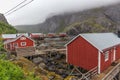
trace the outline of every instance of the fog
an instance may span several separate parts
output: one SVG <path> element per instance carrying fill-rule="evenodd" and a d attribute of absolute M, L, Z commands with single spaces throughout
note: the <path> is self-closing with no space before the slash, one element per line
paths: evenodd
<path fill-rule="evenodd" d="M 93 8 L 98 7 L 105 6 L 118 3 L 119 1 L 120 3 L 120 0 L 34 0 L 33 2 L 23 8 L 20 9 L 10 15 L 6 16 L 7 19 L 10 24 L 15 25 L 33 24 L 36 24 L 42 22 L 47 18 L 54 15 L 61 14 L 68 12 L 73 12 L 80 11 Z"/>

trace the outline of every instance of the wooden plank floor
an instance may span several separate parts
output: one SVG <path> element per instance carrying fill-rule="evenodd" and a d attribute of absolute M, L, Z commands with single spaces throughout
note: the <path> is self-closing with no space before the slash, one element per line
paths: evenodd
<path fill-rule="evenodd" d="M 106 73 L 110 73 L 108 72 L 114 68 L 114 66 L 110 66 L 109 68 L 100 74 L 93 77 L 92 80 L 102 80 L 105 76 L 106 75 L 108 74 Z"/>
<path fill-rule="evenodd" d="M 117 66 L 116 64 L 116 66 L 112 66 L 108 67 L 105 71 L 100 74 L 97 75 L 92 78 L 91 80 L 102 80 L 108 73 L 109 75 L 109 72 Z M 116 62 L 118 65 L 120 63 L 120 59 L 117 61 Z"/>
<path fill-rule="evenodd" d="M 36 54 L 48 54 L 45 52 L 55 52 L 53 51 L 60 52 L 64 52 L 65 55 L 66 53 L 65 54 L 66 50 L 67 49 L 48 49 L 44 50 L 36 50 Z"/>

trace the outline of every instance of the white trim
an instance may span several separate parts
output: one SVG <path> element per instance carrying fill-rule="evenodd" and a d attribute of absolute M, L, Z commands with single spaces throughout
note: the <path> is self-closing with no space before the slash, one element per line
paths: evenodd
<path fill-rule="evenodd" d="M 72 42 L 74 40 L 80 36 L 80 34 L 78 35 L 71 40 L 66 44 L 64 45 L 66 46 Z"/>
<path fill-rule="evenodd" d="M 108 51 L 107 50 L 104 54 L 104 58 L 105 62 L 109 60 L 109 58 L 110 52 Z"/>
<path fill-rule="evenodd" d="M 20 45 L 22 46 L 26 46 L 28 44 L 25 42 L 21 42 Z"/>
<path fill-rule="evenodd" d="M 34 41 L 33 45 L 35 48 L 36 45 Z"/>
<path fill-rule="evenodd" d="M 66 47 L 66 62 L 68 62 L 68 47 Z"/>
<path fill-rule="evenodd" d="M 98 51 L 98 74 L 102 73 L 101 72 L 101 53 L 102 52 Z"/>
<path fill-rule="evenodd" d="M 66 46 L 72 42 L 72 41 L 81 36 L 83 38 L 92 45 L 100 51 L 103 52 L 103 51 L 98 48 L 92 43 L 90 43 L 92 42 L 88 40 L 81 34 L 78 35 L 66 44 L 64 45 Z"/>
<path fill-rule="evenodd" d="M 114 47 L 114 51 L 113 58 L 114 62 L 116 59 L 116 47 Z"/>

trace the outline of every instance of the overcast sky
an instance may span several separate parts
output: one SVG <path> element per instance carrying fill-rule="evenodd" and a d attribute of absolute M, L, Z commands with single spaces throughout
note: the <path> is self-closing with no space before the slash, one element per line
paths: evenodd
<path fill-rule="evenodd" d="M 15 25 L 32 24 L 34 24 L 42 22 L 49 16 L 55 14 L 59 14 L 67 12 L 80 11 L 86 9 L 97 7 L 104 6 L 111 4 L 114 4 L 120 2 L 120 0 L 34 0 L 33 2 L 22 8 L 11 14 L 6 16 L 7 19 L 10 24 Z M 0 0 L 0 13 L 4 13 L 3 14 L 12 8 L 17 5 L 21 2 L 25 0 Z M 30 1 L 32 0 L 27 0 L 23 5 Z"/>

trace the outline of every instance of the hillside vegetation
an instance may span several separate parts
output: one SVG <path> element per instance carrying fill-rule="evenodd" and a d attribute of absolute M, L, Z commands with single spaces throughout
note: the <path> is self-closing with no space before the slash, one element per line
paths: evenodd
<path fill-rule="evenodd" d="M 15 33 L 17 32 L 15 28 L 12 26 L 3 22 L 0 22 L 0 34 L 5 34 L 12 33 L 10 34 Z"/>
<path fill-rule="evenodd" d="M 42 80 L 40 78 L 34 75 L 34 72 L 27 72 L 26 74 L 25 70 L 24 70 L 13 62 L 8 60 L 7 59 L 5 53 L 6 53 L 4 49 L 3 44 L 1 37 L 0 38 L 0 80 Z M 0 15 L 0 22 L 1 20 L 0 25 L 0 34 L 4 34 L 3 33 L 7 34 L 10 33 L 8 34 L 16 33 L 16 29 L 10 25 L 6 23 L 6 19 L 3 19 L 5 17 Z M 1 18 L 2 17 L 2 20 Z"/>
<path fill-rule="evenodd" d="M 5 57 L 4 54 L 0 54 L 0 80 L 42 80 L 40 78 L 34 75 L 34 73 L 27 72 L 27 74 L 23 69 L 22 71 L 22 67 L 21 69 L 17 64 L 16 66 L 13 62 L 6 60 L 5 61 Z"/>
<path fill-rule="evenodd" d="M 0 34 L 10 34 L 18 32 L 17 31 L 14 27 L 4 22 L 0 22 Z M 0 52 L 3 51 L 5 51 L 4 48 L 1 36 L 0 37 Z"/>

